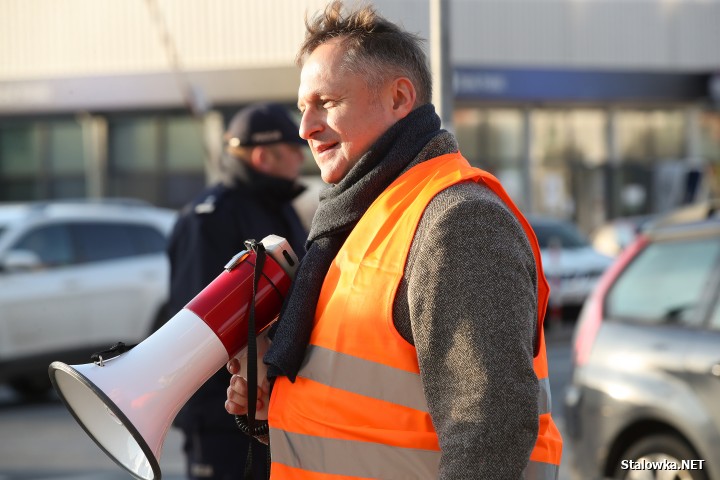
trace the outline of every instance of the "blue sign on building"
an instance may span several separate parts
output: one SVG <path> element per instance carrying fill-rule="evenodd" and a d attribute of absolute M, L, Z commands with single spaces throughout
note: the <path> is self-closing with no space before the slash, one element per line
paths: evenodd
<path fill-rule="evenodd" d="M 484 99 L 516 101 L 696 101 L 710 97 L 710 74 L 702 73 L 681 73 L 639 72 L 533 69 L 488 68 L 459 67 L 454 70 L 453 82 L 455 98 L 461 100 Z"/>

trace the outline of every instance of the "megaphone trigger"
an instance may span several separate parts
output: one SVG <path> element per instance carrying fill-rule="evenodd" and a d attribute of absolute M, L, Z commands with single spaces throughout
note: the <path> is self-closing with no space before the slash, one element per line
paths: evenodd
<path fill-rule="evenodd" d="M 122 342 L 118 342 L 107 349 L 100 352 L 93 353 L 90 357 L 92 362 L 99 366 L 104 366 L 104 361 L 108 359 L 122 354 L 128 351 L 137 345 L 127 345 Z"/>

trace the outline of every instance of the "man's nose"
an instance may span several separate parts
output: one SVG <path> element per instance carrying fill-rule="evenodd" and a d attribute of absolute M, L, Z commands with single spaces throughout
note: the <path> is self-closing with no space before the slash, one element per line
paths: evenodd
<path fill-rule="evenodd" d="M 302 139 L 308 140 L 316 133 L 322 130 L 322 125 L 317 115 L 312 112 L 308 108 L 302 115 L 300 123 L 299 134 Z"/>

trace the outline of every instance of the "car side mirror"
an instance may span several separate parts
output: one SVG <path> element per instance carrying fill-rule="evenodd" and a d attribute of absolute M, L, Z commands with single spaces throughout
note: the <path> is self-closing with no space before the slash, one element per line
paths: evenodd
<path fill-rule="evenodd" d="M 40 258 L 36 253 L 29 250 L 9 250 L 0 260 L 0 271 L 8 272 L 27 271 L 35 270 L 40 268 L 44 265 Z"/>

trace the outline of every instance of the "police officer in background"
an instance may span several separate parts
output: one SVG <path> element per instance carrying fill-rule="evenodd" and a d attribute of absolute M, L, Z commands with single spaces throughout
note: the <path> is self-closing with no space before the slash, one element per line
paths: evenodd
<path fill-rule="evenodd" d="M 240 111 L 234 116 L 224 137 L 226 149 L 222 162 L 223 178 L 219 183 L 207 189 L 182 210 L 170 238 L 168 251 L 171 267 L 170 313 L 175 314 L 222 272 L 225 264 L 244 247 L 244 241 L 248 239 L 260 240 L 271 233 L 286 238 L 298 256 L 302 257 L 307 234 L 291 203 L 304 189 L 297 181 L 303 160 L 303 147 L 308 144 L 298 136 L 298 127 L 283 106 L 266 103 L 250 106 Z M 233 420 L 223 408 L 230 376 L 223 367 L 185 404 L 174 423 L 185 435 L 184 449 L 188 478 L 223 480 L 242 479 L 250 438 L 239 431 Z M 256 478 L 267 478 L 267 446 L 257 443 L 253 447 L 253 461 Z"/>

